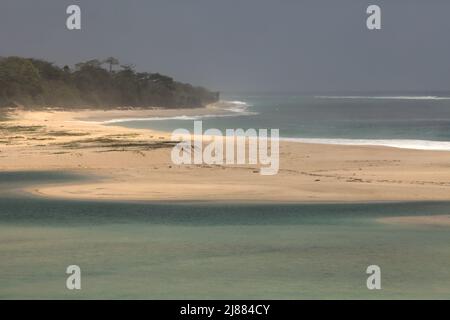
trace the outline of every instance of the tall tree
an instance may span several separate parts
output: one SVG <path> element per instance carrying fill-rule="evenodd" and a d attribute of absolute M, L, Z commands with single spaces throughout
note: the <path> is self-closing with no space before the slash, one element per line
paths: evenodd
<path fill-rule="evenodd" d="M 109 72 L 113 72 L 112 71 L 113 66 L 119 65 L 119 60 L 113 57 L 110 57 L 106 59 L 105 58 L 104 63 L 110 64 L 109 65 Z"/>

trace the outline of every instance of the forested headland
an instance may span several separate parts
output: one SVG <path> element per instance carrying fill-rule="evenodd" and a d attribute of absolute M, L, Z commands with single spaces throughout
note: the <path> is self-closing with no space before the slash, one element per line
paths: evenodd
<path fill-rule="evenodd" d="M 104 60 L 94 60 L 78 63 L 73 67 L 65 66 L 61 67 L 43 60 L 13 56 L 0 58 L 0 108 L 22 106 L 29 108 L 38 107 L 87 108 L 117 108 L 122 107 L 145 108 L 153 107 L 176 108 L 188 108 L 201 107 L 219 100 L 219 93 L 210 91 L 202 87 L 197 87 L 190 84 L 178 82 L 172 78 L 158 73 L 138 72 L 131 65 L 121 65 L 118 60 L 112 57 Z"/>

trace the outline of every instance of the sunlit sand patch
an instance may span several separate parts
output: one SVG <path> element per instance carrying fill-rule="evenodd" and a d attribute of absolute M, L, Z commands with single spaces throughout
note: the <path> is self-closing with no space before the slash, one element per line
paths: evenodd
<path fill-rule="evenodd" d="M 394 217 L 390 217 L 378 219 L 379 222 L 391 224 L 417 225 L 432 226 L 441 226 L 450 227 L 450 215 L 434 215 L 430 216 L 412 216 Z"/>

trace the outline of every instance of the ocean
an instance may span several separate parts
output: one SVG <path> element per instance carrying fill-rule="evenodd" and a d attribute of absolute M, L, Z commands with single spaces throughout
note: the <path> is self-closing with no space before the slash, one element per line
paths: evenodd
<path fill-rule="evenodd" d="M 16 191 L 24 186 L 49 183 L 53 184 L 89 178 L 61 172 L 11 172 L 0 174 L 0 299 L 24 298 L 29 299 L 308 299 L 362 299 L 448 298 L 450 291 L 450 234 L 447 227 L 390 225 L 378 222 L 379 218 L 391 216 L 444 214 L 450 212 L 450 202 L 327 204 L 291 204 L 171 203 L 87 201 L 57 200 L 36 197 Z M 370 265 L 380 265 L 382 278 L 382 290 L 368 290 L 366 286 L 366 268 Z M 66 290 L 66 267 L 77 264 L 81 269 L 81 290 Z"/>
<path fill-rule="evenodd" d="M 152 128 L 167 131 L 183 128 L 193 130 L 193 120 L 203 120 L 203 129 L 214 128 L 222 130 L 240 128 L 246 129 L 251 128 L 273 128 L 280 129 L 280 137 L 286 140 L 302 142 L 355 145 L 378 145 L 405 148 L 431 150 L 450 150 L 450 96 L 411 95 L 351 96 L 311 95 L 307 96 L 287 94 L 224 94 L 221 98 L 229 104 L 228 113 L 224 115 L 184 116 L 169 118 L 153 118 L 136 121 L 122 120 L 114 120 L 114 124 L 135 128 Z"/>

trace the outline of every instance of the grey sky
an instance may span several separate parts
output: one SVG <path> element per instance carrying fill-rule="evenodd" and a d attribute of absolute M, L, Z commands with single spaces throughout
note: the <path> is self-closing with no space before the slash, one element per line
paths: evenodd
<path fill-rule="evenodd" d="M 54 0 L 0 0 L 0 56 L 15 55 L 44 58 L 62 65 L 88 59 L 115 56 L 124 63 L 133 63 L 138 70 L 164 73 L 184 81 L 223 91 L 380 91 L 448 90 L 450 86 L 450 1 L 397 0 L 393 1 L 337 0 L 162 0 L 158 1 L 148 0 L 84 0 L 80 1 Z M 82 11 L 82 31 L 69 31 L 65 29 L 66 7 L 70 4 L 80 4 Z M 365 25 L 366 11 L 368 4 L 379 4 L 382 9 L 382 31 L 368 31 Z"/>

